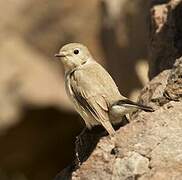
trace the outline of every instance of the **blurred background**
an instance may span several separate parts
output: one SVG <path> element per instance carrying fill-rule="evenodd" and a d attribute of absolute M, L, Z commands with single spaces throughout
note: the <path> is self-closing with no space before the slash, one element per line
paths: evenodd
<path fill-rule="evenodd" d="M 64 88 L 63 73 L 61 64 L 54 56 L 61 46 L 67 43 L 74 42 L 79 42 L 85 44 L 90 50 L 95 59 L 101 63 L 108 70 L 115 80 L 121 92 L 132 99 L 136 100 L 139 92 L 148 81 L 147 74 L 148 70 L 147 63 L 147 43 L 148 39 L 147 28 L 147 18 L 148 6 L 145 0 L 140 0 L 133 1 L 125 0 L 90 0 L 92 1 L 80 0 L 1 0 L 0 5 L 1 9 L 0 14 L 0 116 L 0 180 L 52 180 L 58 172 L 69 164 L 73 158 L 75 137 L 79 134 L 84 126 L 80 118 L 74 111 L 65 93 Z"/>

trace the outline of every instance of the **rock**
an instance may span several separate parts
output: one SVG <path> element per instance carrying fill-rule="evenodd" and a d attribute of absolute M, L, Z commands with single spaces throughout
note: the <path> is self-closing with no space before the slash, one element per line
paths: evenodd
<path fill-rule="evenodd" d="M 159 108 L 154 112 L 150 113 L 140 112 L 136 118 L 129 124 L 123 127 L 118 130 L 116 136 L 111 139 L 108 137 L 104 137 L 100 140 L 88 159 L 76 170 L 72 174 L 72 178 L 75 179 L 83 178 L 84 179 L 116 179 L 125 180 L 129 178 L 133 179 L 137 177 L 137 178 L 142 179 L 156 179 L 161 176 L 161 179 L 167 177 L 169 173 L 163 174 L 160 173 L 168 172 L 168 169 L 170 169 L 171 173 L 180 179 L 182 177 L 182 173 L 179 173 L 179 170 L 182 166 L 181 162 L 182 152 L 182 144 L 181 140 L 182 134 L 181 127 L 182 129 L 182 123 L 181 119 L 182 115 L 182 102 L 170 102 Z M 116 146 L 118 150 L 117 153 L 111 153 L 113 148 Z"/>
<path fill-rule="evenodd" d="M 120 158 L 116 158 L 114 163 L 113 164 L 113 172 L 112 179 L 115 180 L 127 179 L 131 178 L 135 179 L 134 178 L 142 175 L 148 171 L 149 171 L 149 167 L 148 169 L 149 164 L 149 160 L 141 155 L 137 153 L 133 152 L 129 152 L 127 156 L 122 159 Z"/>

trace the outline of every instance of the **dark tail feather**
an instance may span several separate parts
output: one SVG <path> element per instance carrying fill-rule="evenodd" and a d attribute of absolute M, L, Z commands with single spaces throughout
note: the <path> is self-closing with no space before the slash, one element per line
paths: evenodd
<path fill-rule="evenodd" d="M 134 102 L 128 99 L 122 99 L 124 100 L 120 100 L 113 104 L 114 105 L 128 106 L 132 107 L 131 106 L 139 107 L 138 108 L 143 110 L 147 112 L 154 112 L 154 109 L 151 107 L 147 106 L 137 103 Z"/>
<path fill-rule="evenodd" d="M 151 107 L 139 104 L 138 103 L 138 107 L 143 110 L 147 112 L 154 112 L 154 109 Z"/>

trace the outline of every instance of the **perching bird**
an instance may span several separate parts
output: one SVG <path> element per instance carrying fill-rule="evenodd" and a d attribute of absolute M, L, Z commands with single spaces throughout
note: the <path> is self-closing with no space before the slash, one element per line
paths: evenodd
<path fill-rule="evenodd" d="M 140 109 L 147 111 L 154 111 L 151 107 L 146 106 L 135 103 L 129 100 L 125 97 L 121 95 L 114 81 L 107 71 L 99 64 L 94 60 L 89 51 L 84 45 L 77 43 L 71 43 L 66 45 L 61 48 L 58 54 L 55 54 L 56 57 L 60 57 L 62 62 L 64 66 L 65 74 L 65 85 L 67 94 L 70 98 L 74 105 L 76 110 L 81 116 L 84 120 L 86 125 L 90 130 L 93 126 L 101 124 L 111 136 L 115 133 L 114 127 L 113 129 L 112 124 L 116 124 L 121 120 L 124 115 Z"/>

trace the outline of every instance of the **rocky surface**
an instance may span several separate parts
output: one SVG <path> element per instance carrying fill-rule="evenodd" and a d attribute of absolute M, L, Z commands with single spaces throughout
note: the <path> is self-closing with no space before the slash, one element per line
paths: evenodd
<path fill-rule="evenodd" d="M 168 2 L 160 3 L 159 1 L 155 0 L 152 3 L 150 14 L 150 49 L 149 54 L 150 58 L 149 69 L 149 75 L 151 79 L 163 70 L 171 68 L 177 58 L 181 57 L 182 52 L 181 41 L 182 36 L 181 35 L 182 30 L 181 29 L 182 26 L 180 18 L 182 14 L 181 8 L 181 0 L 171 0 Z"/>

